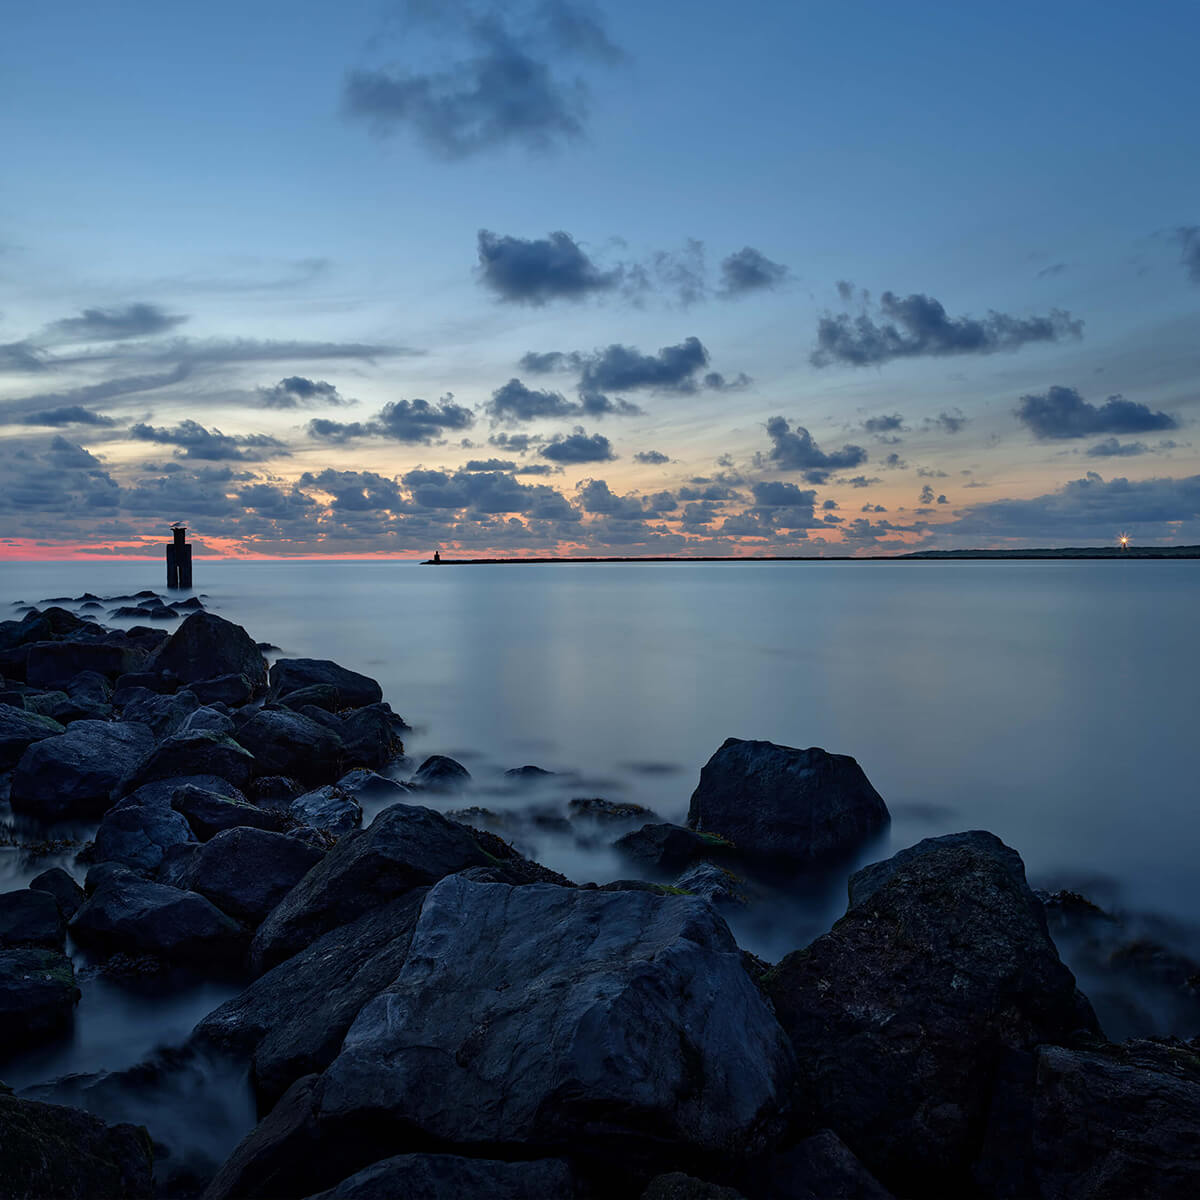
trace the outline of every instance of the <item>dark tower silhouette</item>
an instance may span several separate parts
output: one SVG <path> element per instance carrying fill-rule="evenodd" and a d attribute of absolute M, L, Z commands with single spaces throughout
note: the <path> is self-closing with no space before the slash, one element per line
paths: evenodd
<path fill-rule="evenodd" d="M 435 550 L 435 552 L 432 560 L 434 564 L 440 564 L 441 560 L 440 555 L 440 551 Z"/>
<path fill-rule="evenodd" d="M 180 524 L 172 527 L 173 541 L 166 546 L 167 573 L 167 587 L 191 589 L 192 585 L 192 546 L 185 541 L 186 527 Z"/>

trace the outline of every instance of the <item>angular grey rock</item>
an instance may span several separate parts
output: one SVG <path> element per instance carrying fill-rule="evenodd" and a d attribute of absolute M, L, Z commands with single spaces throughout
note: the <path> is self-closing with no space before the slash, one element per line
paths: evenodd
<path fill-rule="evenodd" d="M 304 794 L 293 801 L 288 811 L 291 817 L 302 824 L 337 835 L 349 832 L 361 826 L 363 816 L 361 807 L 349 794 L 334 783 Z"/>
<path fill-rule="evenodd" d="M 50 894 L 55 900 L 64 919 L 69 920 L 82 904 L 85 897 L 83 890 L 73 878 L 62 867 L 53 867 L 41 873 L 32 879 L 29 885 L 31 890 L 40 891 Z"/>
<path fill-rule="evenodd" d="M 188 690 L 192 691 L 203 705 L 223 703 L 233 708 L 241 707 L 253 699 L 254 689 L 252 683 L 243 673 L 225 675 L 205 680 L 196 680 L 189 683 Z"/>
<path fill-rule="evenodd" d="M 473 866 L 487 865 L 490 860 L 467 829 L 425 807 L 397 804 L 381 811 L 368 828 L 344 835 L 330 852 L 305 876 L 262 924 L 251 947 L 251 968 L 260 973 L 305 948 L 325 932 L 352 921 L 370 909 L 416 887 L 428 885 L 449 874 Z"/>
<path fill-rule="evenodd" d="M 311 1200 L 420 1200 L 468 1200 L 473 1197 L 495 1200 L 570 1200 L 575 1191 L 569 1165 L 562 1159 L 543 1159 L 513 1163 L 440 1154 L 408 1154 L 385 1159 L 362 1170 Z"/>
<path fill-rule="evenodd" d="M 0 704 L 0 772 L 15 766 L 28 747 L 34 743 L 64 733 L 66 728 L 59 722 L 49 717 L 8 704 Z"/>
<path fill-rule="evenodd" d="M 206 706 L 197 709 L 184 720 L 179 729 L 179 733 L 188 733 L 201 731 L 215 733 L 221 736 L 233 736 L 235 732 L 235 723 L 230 717 L 216 708 Z"/>
<path fill-rule="evenodd" d="M 29 813 L 49 820 L 62 818 L 100 815 L 109 805 L 114 792 L 128 773 L 143 759 L 153 746 L 153 735 L 148 727 L 135 722 L 75 721 L 64 734 L 34 743 L 22 755 L 13 777 L 10 798 L 14 811 Z"/>
<path fill-rule="evenodd" d="M 170 672 L 185 683 L 219 679 L 229 675 L 244 675 L 255 695 L 265 690 L 267 679 L 266 662 L 256 644 L 242 627 L 206 611 L 197 611 L 188 616 L 165 643 L 155 652 L 147 666 L 149 670 Z"/>
<path fill-rule="evenodd" d="M 294 711 L 302 711 L 308 707 L 315 707 L 331 714 L 340 708 L 340 694 L 337 688 L 329 684 L 313 684 L 274 698 L 274 703 Z"/>
<path fill-rule="evenodd" d="M 284 834 L 248 827 L 237 827 L 218 833 L 191 858 L 182 877 L 183 886 L 204 896 L 224 912 L 252 926 L 257 925 L 324 856 L 322 852 Z"/>
<path fill-rule="evenodd" d="M 184 817 L 199 840 L 206 841 L 224 830 L 243 826 L 282 832 L 284 824 L 283 815 L 276 811 L 258 808 L 239 795 L 234 797 L 216 792 L 205 787 L 185 785 L 175 790 L 171 803 L 173 808 Z"/>
<path fill-rule="evenodd" d="M 716 833 L 733 842 L 744 853 L 804 860 L 839 855 L 852 849 L 889 823 L 889 814 L 885 804 L 854 759 L 815 748 L 804 750 L 762 742 L 729 738 L 704 766 L 689 806 L 688 823 L 692 829 Z"/>
<path fill-rule="evenodd" d="M 107 952 L 153 955 L 174 962 L 202 964 L 216 962 L 230 963 L 239 960 L 245 946 L 245 936 L 238 924 L 201 895 L 146 880 L 114 864 L 103 864 L 107 869 L 97 874 L 95 888 L 68 926 L 72 937 L 80 943 Z M 91 887 L 97 868 L 93 868 L 88 881 Z"/>
<path fill-rule="evenodd" d="M 70 1025 L 80 993 L 75 984 L 71 961 L 61 951 L 33 948 L 0 949 L 0 1051 L 10 1052 L 57 1035 Z M 0 1163 L 7 1136 L 0 1140 Z"/>
<path fill-rule="evenodd" d="M 66 925 L 54 897 L 45 892 L 27 888 L 0 894 L 0 948 L 30 947 L 63 950 Z"/>
<path fill-rule="evenodd" d="M 123 787 L 128 790 L 153 782 L 183 776 L 205 775 L 219 777 L 240 790 L 247 785 L 257 765 L 253 754 L 239 742 L 215 732 L 201 731 L 175 733 L 159 743 L 123 782 Z"/>
<path fill-rule="evenodd" d="M 331 1138 L 341 1129 L 371 1130 L 381 1145 L 403 1128 L 436 1143 L 504 1147 L 510 1157 L 535 1147 L 540 1154 L 586 1145 L 591 1153 L 664 1169 L 719 1163 L 725 1171 L 767 1150 L 782 1131 L 794 1067 L 791 1049 L 766 1001 L 745 972 L 733 936 L 709 904 L 689 897 L 481 883 L 456 875 L 440 881 L 426 897 L 404 966 L 388 988 L 363 1008 L 324 1078 L 318 1120 Z"/>
<path fill-rule="evenodd" d="M 114 706 L 119 709 L 123 719 L 147 724 L 153 731 L 156 738 L 164 738 L 177 732 L 189 716 L 199 708 L 199 702 L 191 690 L 169 695 L 157 693 L 146 688 L 121 688 L 114 693 Z"/>
<path fill-rule="evenodd" d="M 900 854 L 889 868 L 868 867 L 851 881 L 851 893 L 860 898 L 825 936 L 787 957 L 764 977 L 767 989 L 798 1054 L 798 1120 L 812 1127 L 830 1127 L 885 1186 L 903 1195 L 972 1189 L 968 1173 L 981 1148 L 996 1063 L 1004 1054 L 1071 1037 L 1080 1029 L 1096 1030 L 1095 1019 L 1048 934 L 1043 907 L 1026 885 L 1018 857 L 991 834 L 976 833 L 927 840 Z"/>
<path fill-rule="evenodd" d="M 675 879 L 674 886 L 683 891 L 706 899 L 715 904 L 743 907 L 749 903 L 749 891 L 745 880 L 730 871 L 726 870 L 711 862 L 702 862 L 694 865 Z"/>
<path fill-rule="evenodd" d="M 102 640 L 46 642 L 31 645 L 26 661 L 25 678 L 31 686 L 46 688 L 65 685 L 82 671 L 94 671 L 109 678 L 140 670 L 146 664 L 148 656 L 145 648 L 127 637 L 119 634 L 109 634 Z"/>
<path fill-rule="evenodd" d="M 342 745 L 344 764 L 378 769 L 403 754 L 402 734 L 410 728 L 385 702 L 370 705 L 339 714 L 333 714 L 313 705 L 306 705 L 298 711 L 316 723 L 324 726 L 337 736 Z"/>
<path fill-rule="evenodd" d="M 314 784 L 335 779 L 342 771 L 343 748 L 340 739 L 328 729 L 303 715 L 282 709 L 262 709 L 241 725 L 236 735 L 239 742 L 255 756 L 257 774 L 264 775 L 286 775 Z"/>
<path fill-rule="evenodd" d="M 172 808 L 169 796 L 149 789 L 132 794 L 114 805 L 101 820 L 94 839 L 94 861 L 117 863 L 143 875 L 151 875 L 161 866 L 166 852 L 173 845 L 196 841 L 195 837 L 185 818 Z"/>
<path fill-rule="evenodd" d="M 731 849 L 720 837 L 667 823 L 647 823 L 640 828 L 623 835 L 613 845 L 624 854 L 648 867 L 668 871 L 675 871 L 695 861 Z"/>
<path fill-rule="evenodd" d="M 354 708 L 382 701 L 382 688 L 374 679 L 347 669 L 332 661 L 311 659 L 279 659 L 270 667 L 270 687 L 272 696 L 278 698 L 314 685 L 334 686 L 338 694 L 337 708 Z"/>
<path fill-rule="evenodd" d="M 453 791 L 459 789 L 472 779 L 470 773 L 464 766 L 453 759 L 442 755 L 432 755 L 425 759 L 412 777 L 411 784 L 432 791 Z"/>

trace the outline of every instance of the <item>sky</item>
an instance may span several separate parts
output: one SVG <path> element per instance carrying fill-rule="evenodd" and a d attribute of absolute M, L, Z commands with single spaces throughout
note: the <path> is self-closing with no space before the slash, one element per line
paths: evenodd
<path fill-rule="evenodd" d="M 301 0 L 179 5 L 63 2 L 13 9 L 0 54 L 0 559 L 159 556 L 169 522 L 186 522 L 199 554 L 254 557 L 483 555 L 884 554 L 919 549 L 1033 546 L 1200 543 L 1200 162 L 1196 146 L 1198 5 L 1166 1 L 1149 5 L 776 2 L 661 4 L 559 0 Z"/>

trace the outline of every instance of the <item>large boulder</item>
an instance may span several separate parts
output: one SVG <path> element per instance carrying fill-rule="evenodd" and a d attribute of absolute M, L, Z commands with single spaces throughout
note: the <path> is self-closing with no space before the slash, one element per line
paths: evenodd
<path fill-rule="evenodd" d="M 252 805 L 239 794 L 231 796 L 201 786 L 185 785 L 176 789 L 171 801 L 172 807 L 184 817 L 199 840 L 206 841 L 222 831 L 244 826 L 281 832 L 285 820 L 281 813 Z"/>
<path fill-rule="evenodd" d="M 324 726 L 337 736 L 343 748 L 343 759 L 346 766 L 378 768 L 402 755 L 404 749 L 402 735 L 410 727 L 393 712 L 385 701 L 338 714 L 333 714 L 315 705 L 306 705 L 298 710 L 309 719 Z"/>
<path fill-rule="evenodd" d="M 273 1104 L 295 1081 L 308 1074 L 324 1070 L 337 1055 L 347 1030 L 364 1005 L 391 983 L 403 965 L 427 889 L 419 888 L 363 914 L 356 920 L 324 934 L 309 947 L 270 970 L 241 993 L 209 1014 L 196 1028 L 194 1036 L 200 1043 L 251 1058 L 252 1076 L 259 1101 L 265 1108 Z"/>
<path fill-rule="evenodd" d="M 784 959 L 764 980 L 798 1055 L 797 1121 L 811 1128 L 831 1127 L 880 1180 L 899 1194 L 928 1194 L 936 1190 L 968 1191 L 970 1167 L 979 1154 L 997 1065 L 1006 1054 L 1072 1037 L 1081 1028 L 1095 1030 L 1095 1019 L 1048 935 L 1043 907 L 1028 887 L 1019 855 L 991 834 L 980 831 L 927 840 L 852 877 L 852 905 L 829 933 Z"/>
<path fill-rule="evenodd" d="M 144 759 L 123 783 L 126 790 L 156 781 L 167 780 L 182 776 L 213 776 L 225 780 L 239 790 L 247 785 L 256 768 L 255 756 L 240 743 L 227 736 L 211 730 L 193 730 L 174 734 L 160 742 Z"/>
<path fill-rule="evenodd" d="M 98 885 L 68 925 L 73 938 L 81 944 L 106 952 L 150 955 L 173 962 L 201 964 L 238 961 L 245 946 L 245 936 L 237 923 L 201 895 L 143 879 L 124 868 L 114 866 L 101 875 Z"/>
<path fill-rule="evenodd" d="M 9 650 L 19 646 L 62 638 L 87 629 L 87 623 L 68 610 L 55 606 L 42 610 L 31 608 L 20 621 L 0 621 L 0 650 Z"/>
<path fill-rule="evenodd" d="M 322 851 L 284 834 L 251 827 L 236 827 L 217 834 L 190 858 L 181 880 L 183 886 L 206 897 L 224 912 L 250 925 L 257 925 L 324 855 Z"/>
<path fill-rule="evenodd" d="M 22 1049 L 33 1043 L 57 1036 L 71 1025 L 75 1006 L 80 997 L 70 960 L 59 950 L 31 948 L 0 949 L 0 1053 L 5 1054 Z M 2 1159 L 5 1139 L 0 1124 L 0 1163 Z"/>
<path fill-rule="evenodd" d="M 189 688 L 205 706 L 222 702 L 232 708 L 237 708 L 249 702 L 254 695 L 254 686 L 244 674 L 230 674 L 207 680 L 197 680 L 189 683 Z"/>
<path fill-rule="evenodd" d="M 311 1200 L 396 1200 L 399 1196 L 411 1200 L 467 1200 L 472 1197 L 501 1200 L 569 1200 L 575 1190 L 568 1163 L 560 1159 L 543 1159 L 519 1162 L 507 1162 L 439 1154 L 405 1154 L 382 1160 L 362 1170 Z"/>
<path fill-rule="evenodd" d="M 724 839 L 709 833 L 702 833 L 668 823 L 647 823 L 637 830 L 631 831 L 617 840 L 614 845 L 623 854 L 648 868 L 665 871 L 675 871 L 691 863 L 732 849 Z"/>
<path fill-rule="evenodd" d="M 179 733 L 209 732 L 232 737 L 236 731 L 235 721 L 218 707 L 206 706 L 197 709 L 186 718 L 179 728 Z"/>
<path fill-rule="evenodd" d="M 93 671 L 112 680 L 128 672 L 138 671 L 145 665 L 148 655 L 145 648 L 122 634 L 109 634 L 103 639 L 36 643 L 30 647 L 26 661 L 25 677 L 29 685 L 44 688 L 65 685 L 82 671 Z"/>
<path fill-rule="evenodd" d="M 336 734 L 304 715 L 283 709 L 263 709 L 239 726 L 237 741 L 255 756 L 256 772 L 261 775 L 286 775 L 312 784 L 335 779 L 342 771 L 343 745 Z"/>
<path fill-rule="evenodd" d="M 891 1194 L 874 1177 L 831 1130 L 822 1130 L 774 1157 L 771 1164 L 768 1200 L 893 1200 Z"/>
<path fill-rule="evenodd" d="M 186 819 L 172 808 L 170 795 L 149 785 L 116 803 L 104 816 L 95 834 L 93 858 L 97 862 L 115 862 L 141 874 L 152 875 L 161 865 L 170 846 L 197 840 Z"/>
<path fill-rule="evenodd" d="M 114 792 L 122 781 L 151 750 L 154 740 L 149 728 L 138 723 L 83 720 L 74 722 L 64 734 L 36 742 L 28 747 L 20 759 L 13 777 L 10 797 L 13 810 L 49 819 L 100 815 L 109 805 Z"/>
<path fill-rule="evenodd" d="M 164 738 L 177 732 L 188 717 L 200 707 L 197 697 L 188 689 L 175 694 L 161 694 L 145 687 L 119 688 L 114 694 L 114 704 L 124 720 L 135 721 L 148 725 L 153 731 L 156 738 Z"/>
<path fill-rule="evenodd" d="M 288 810 L 290 816 L 303 825 L 337 835 L 349 832 L 361 826 L 363 814 L 360 805 L 349 793 L 335 783 L 306 793 L 295 799 Z"/>
<path fill-rule="evenodd" d="M 371 909 L 417 887 L 429 885 L 454 872 L 488 864 L 490 860 L 467 829 L 426 807 L 396 804 L 382 811 L 367 828 L 344 835 L 329 853 L 286 896 L 259 928 L 251 948 L 251 966 L 260 973 L 303 949 L 327 931 L 350 922 Z"/>
<path fill-rule="evenodd" d="M 63 950 L 66 924 L 54 897 L 43 891 L 26 888 L 0 894 L 0 948 L 32 947 Z"/>
<path fill-rule="evenodd" d="M 355 708 L 379 702 L 383 699 L 382 689 L 376 680 L 343 667 L 333 661 L 302 658 L 275 660 L 269 671 L 271 697 L 279 698 L 312 686 L 329 686 L 337 691 L 337 708 Z"/>
<path fill-rule="evenodd" d="M 197 611 L 188 616 L 169 638 L 154 654 L 148 664 L 148 670 L 167 671 L 185 683 L 217 679 L 230 675 L 244 675 L 254 693 L 258 694 L 265 690 L 267 682 L 267 666 L 262 653 L 244 628 L 207 611 Z"/>
<path fill-rule="evenodd" d="M 432 755 L 425 759 L 412 776 L 411 783 L 416 786 L 431 791 L 453 791 L 461 789 L 472 779 L 467 768 L 450 757 L 442 755 Z"/>
<path fill-rule="evenodd" d="M 126 1123 L 110 1125 L 82 1110 L 0 1094 L 0 1187 L 4 1196 L 19 1200 L 139 1200 L 153 1196 L 151 1142 L 146 1130 Z"/>
<path fill-rule="evenodd" d="M 83 890 L 69 873 L 61 867 L 53 867 L 42 872 L 31 880 L 29 886 L 31 890 L 43 892 L 53 897 L 64 919 L 69 920 L 82 904 L 85 897 Z"/>
<path fill-rule="evenodd" d="M 796 749 L 767 742 L 728 738 L 702 769 L 700 781 L 691 798 L 688 819 L 690 828 L 722 835 L 745 853 L 805 860 L 839 855 L 853 849 L 886 825 L 890 818 L 885 804 L 853 757 L 830 754 L 820 748 Z"/>
<path fill-rule="evenodd" d="M 504 1148 L 504 1157 L 565 1152 L 592 1157 L 593 1171 L 637 1174 L 652 1167 L 728 1174 L 770 1149 L 781 1130 L 793 1073 L 792 1051 L 766 1000 L 746 973 L 733 936 L 709 904 L 689 897 L 482 883 L 455 874 L 436 885 L 425 899 L 405 964 L 389 987 L 362 1009 L 324 1078 L 317 1119 L 328 1139 L 369 1130 L 381 1149 L 403 1129 L 429 1144 Z"/>
<path fill-rule="evenodd" d="M 65 732 L 64 726 L 55 719 L 5 703 L 0 705 L 0 771 L 5 771 L 15 766 L 30 745 Z"/>

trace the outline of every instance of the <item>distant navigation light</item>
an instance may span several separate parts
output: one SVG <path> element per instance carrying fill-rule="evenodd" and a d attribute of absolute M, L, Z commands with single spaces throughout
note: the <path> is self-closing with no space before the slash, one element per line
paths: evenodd
<path fill-rule="evenodd" d="M 1126 550 L 1128 547 L 1131 539 L 1129 534 L 1125 533 L 1120 533 L 1118 536 L 1118 541 L 1122 550 Z"/>

